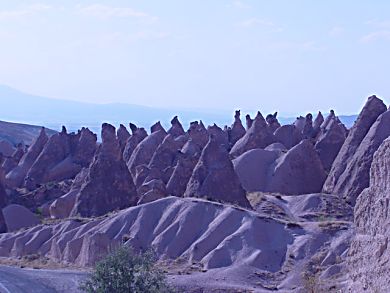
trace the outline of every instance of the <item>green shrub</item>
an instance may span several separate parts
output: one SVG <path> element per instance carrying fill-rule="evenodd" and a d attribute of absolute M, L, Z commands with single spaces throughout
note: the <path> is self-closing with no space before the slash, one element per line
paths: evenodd
<path fill-rule="evenodd" d="M 109 254 L 104 259 L 97 263 L 88 280 L 81 285 L 80 289 L 86 292 L 102 293 L 111 292 L 120 293 L 125 292 L 144 293 L 150 293 L 175 292 L 168 285 L 164 274 L 156 266 L 155 257 L 151 251 L 141 254 L 134 253 L 129 247 L 121 246 L 116 250 Z"/>

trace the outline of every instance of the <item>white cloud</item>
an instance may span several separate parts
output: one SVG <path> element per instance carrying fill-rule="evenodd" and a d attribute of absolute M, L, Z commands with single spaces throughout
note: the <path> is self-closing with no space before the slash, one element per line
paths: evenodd
<path fill-rule="evenodd" d="M 380 40 L 390 40 L 390 30 L 382 30 L 378 31 L 372 32 L 364 36 L 359 40 L 364 43 L 369 43 L 374 42 Z"/>
<path fill-rule="evenodd" d="M 166 32 L 154 31 L 144 30 L 146 31 L 141 31 L 131 34 L 124 33 L 120 32 L 115 32 L 111 34 L 105 36 L 104 39 L 107 41 L 114 41 L 129 42 L 140 41 L 161 40 L 170 37 L 170 34 Z"/>
<path fill-rule="evenodd" d="M 261 27 L 265 27 L 269 29 L 274 32 L 280 32 L 284 30 L 282 28 L 277 26 L 276 24 L 271 21 L 263 19 L 255 18 L 251 18 L 238 23 L 239 28 L 240 27 L 245 28 Z"/>
<path fill-rule="evenodd" d="M 76 12 L 82 15 L 95 17 L 103 19 L 118 18 L 138 18 L 151 23 L 156 22 L 158 18 L 141 11 L 139 11 L 129 7 L 116 7 L 100 4 L 93 4 L 88 6 L 76 5 Z"/>
<path fill-rule="evenodd" d="M 390 30 L 390 20 L 383 20 L 379 21 L 375 19 L 373 19 L 365 22 L 366 25 L 368 25 L 378 28 L 380 28 L 384 29 L 389 28 Z"/>
<path fill-rule="evenodd" d="M 13 20 L 23 18 L 29 16 L 48 10 L 48 9 L 52 8 L 51 6 L 44 4 L 39 3 L 35 3 L 27 6 L 24 6 L 20 8 L 12 10 L 0 10 L 0 21 L 3 20 Z"/>

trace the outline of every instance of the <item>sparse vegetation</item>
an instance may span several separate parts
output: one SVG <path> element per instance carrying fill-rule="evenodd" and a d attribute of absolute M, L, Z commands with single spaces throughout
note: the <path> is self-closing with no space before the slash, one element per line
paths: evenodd
<path fill-rule="evenodd" d="M 85 281 L 79 288 L 86 292 L 96 293 L 111 292 L 122 293 L 134 292 L 157 293 L 174 292 L 174 290 L 168 285 L 164 274 L 156 265 L 154 254 L 149 251 L 145 253 L 138 254 L 134 252 L 127 246 L 121 246 L 111 253 L 98 263 L 87 281 Z"/>

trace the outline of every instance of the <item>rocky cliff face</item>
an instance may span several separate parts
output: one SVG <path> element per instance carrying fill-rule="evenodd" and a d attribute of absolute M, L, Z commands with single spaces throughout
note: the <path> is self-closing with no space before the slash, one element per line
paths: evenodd
<path fill-rule="evenodd" d="M 389 240 L 390 236 L 390 230 L 388 229 L 390 222 L 390 139 L 388 138 L 382 144 L 375 154 L 370 173 L 370 182 L 369 187 L 364 190 L 357 199 L 354 212 L 354 220 L 356 227 L 356 234 L 353 240 L 349 253 L 349 265 L 350 275 L 352 283 L 351 288 L 351 292 L 388 292 L 390 281 L 390 268 L 389 264 L 390 258 Z"/>
<path fill-rule="evenodd" d="M 370 129 L 372 125 L 381 114 L 386 111 L 386 105 L 379 99 L 375 96 L 368 97 L 369 98 L 348 135 L 335 160 L 334 161 L 328 177 L 323 187 L 323 191 L 327 193 L 334 193 L 338 187 L 337 187 L 340 176 L 344 173 L 350 160 L 353 156 L 364 138 Z"/>
<path fill-rule="evenodd" d="M 116 209 L 121 209 L 136 204 L 138 200 L 137 193 L 130 173 L 123 159 L 121 150 L 119 140 L 116 136 L 114 127 L 108 124 L 103 124 L 102 129 L 102 143 L 89 169 L 88 173 L 77 197 L 76 203 L 72 211 L 72 215 L 91 216 L 100 216 Z"/>

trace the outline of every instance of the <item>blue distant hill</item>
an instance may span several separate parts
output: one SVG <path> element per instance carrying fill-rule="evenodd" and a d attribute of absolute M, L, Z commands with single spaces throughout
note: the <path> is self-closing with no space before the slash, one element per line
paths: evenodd
<path fill-rule="evenodd" d="M 231 112 L 220 110 L 196 110 L 192 111 L 185 109 L 167 109 L 127 104 L 97 104 L 47 98 L 24 93 L 9 87 L 0 85 L 0 120 L 37 125 L 41 125 L 55 130 L 59 130 L 63 124 L 71 131 L 75 131 L 84 126 L 88 127 L 95 132 L 99 133 L 101 123 L 108 122 L 117 126 L 122 123 L 127 126 L 129 122 L 134 123 L 147 129 L 156 121 L 160 121 L 165 127 L 169 127 L 171 118 L 177 114 L 185 129 L 189 124 L 189 122 L 196 120 L 202 120 L 206 126 L 215 123 L 222 127 L 225 125 L 231 125 L 235 108 Z M 350 128 L 357 116 L 353 115 L 351 116 L 340 116 L 341 120 Z M 295 118 L 282 118 L 279 120 L 284 124 L 292 123 Z M 242 113 L 243 123 L 245 123 L 244 118 L 246 113 Z M 256 108 L 253 113 L 257 112 Z"/>

